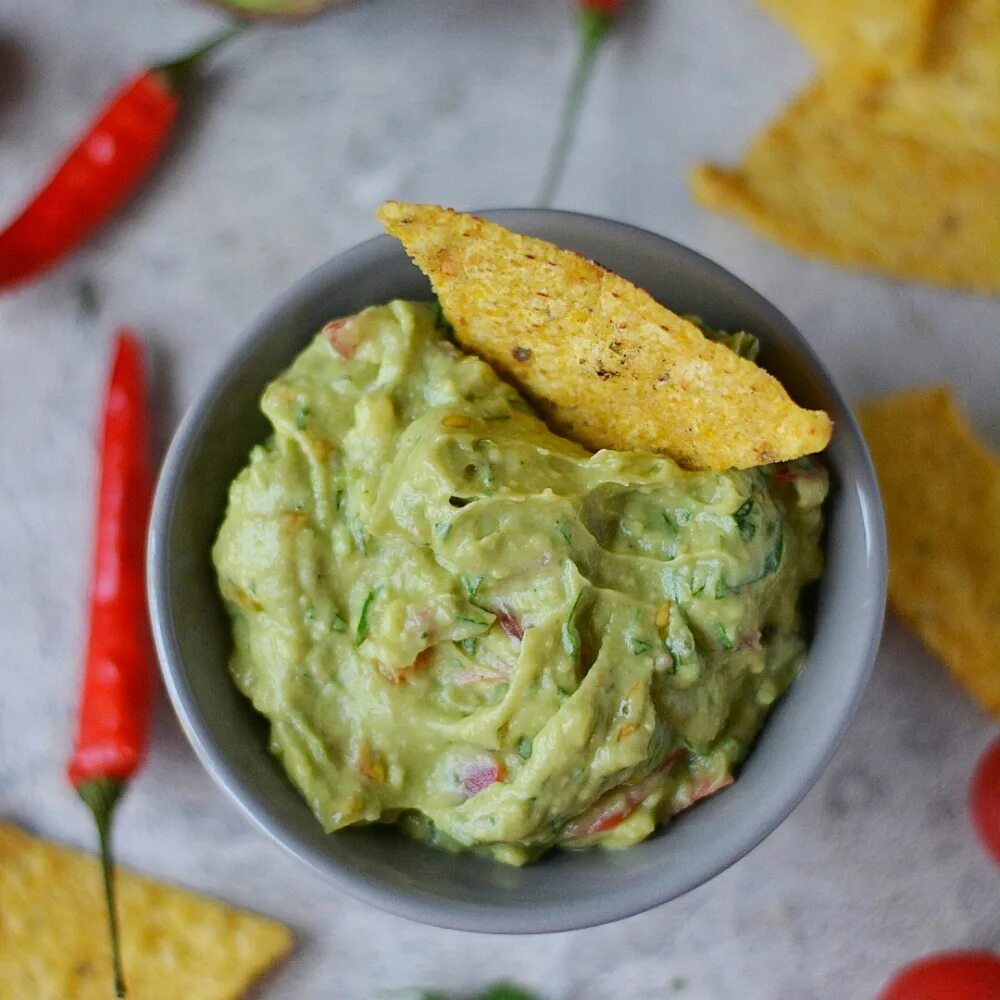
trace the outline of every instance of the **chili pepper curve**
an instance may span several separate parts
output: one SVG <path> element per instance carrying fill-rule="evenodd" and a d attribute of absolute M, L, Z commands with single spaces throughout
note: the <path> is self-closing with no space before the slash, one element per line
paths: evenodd
<path fill-rule="evenodd" d="M 100 470 L 88 629 L 81 701 L 75 745 L 67 770 L 69 780 L 96 818 L 111 939 L 116 996 L 125 997 L 115 902 L 111 823 L 116 803 L 144 757 L 150 720 L 153 685 L 153 658 L 148 623 L 144 569 L 145 540 L 152 490 L 153 473 L 150 454 L 147 391 L 141 343 L 133 333 L 122 329 L 116 337 L 115 354 L 104 405 L 100 453 Z"/>
<path fill-rule="evenodd" d="M 178 59 L 146 68 L 119 89 L 43 186 L 0 234 L 0 292 L 38 276 L 72 252 L 134 192 L 158 159 L 166 143 L 184 95 L 188 92 L 208 54 L 244 28 L 236 25 Z"/>
<path fill-rule="evenodd" d="M 564 173 L 566 161 L 579 118 L 580 110 L 596 57 L 602 43 L 625 4 L 625 0 L 577 0 L 577 15 L 580 38 L 577 60 L 562 111 L 556 141 L 550 157 L 546 173 L 537 202 L 538 207 L 549 207 L 557 192 Z"/>

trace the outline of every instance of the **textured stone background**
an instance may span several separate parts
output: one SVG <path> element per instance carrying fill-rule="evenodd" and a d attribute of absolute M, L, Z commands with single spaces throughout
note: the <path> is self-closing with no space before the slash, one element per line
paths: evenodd
<path fill-rule="evenodd" d="M 119 321 L 137 325 L 154 346 L 160 443 L 167 440 L 183 409 L 246 324 L 276 295 L 318 262 L 376 232 L 372 208 L 388 196 L 481 207 L 529 204 L 535 195 L 572 53 L 569 0 L 371 0 L 304 27 L 261 27 L 224 53 L 155 182 L 96 241 L 50 278 L 0 303 L 0 814 L 72 843 L 91 844 L 89 820 L 62 781 L 79 657 L 92 500 L 94 420 L 110 334 Z M 976 755 L 996 728 L 892 618 L 875 673 L 855 724 L 824 778 L 780 830 L 737 866 L 675 904 L 613 926 L 534 939 L 496 939 L 417 926 L 337 895 L 251 828 L 206 778 L 161 698 L 150 762 L 120 811 L 120 857 L 134 866 L 274 914 L 295 927 L 300 943 L 295 958 L 258 993 L 259 998 L 371 998 L 380 989 L 422 984 L 463 990 L 512 975 L 555 1000 L 650 1000 L 676 992 L 687 1000 L 817 1000 L 871 997 L 892 968 L 927 950 L 960 945 L 1000 945 L 1000 878 L 973 841 L 964 810 L 967 780 Z M 984 433 L 1000 443 L 1000 315 L 996 301 L 892 282 L 795 258 L 692 206 L 684 172 L 698 157 L 730 158 L 809 74 L 808 59 L 775 24 L 739 0 L 636 0 L 637 12 L 602 56 L 559 206 L 617 217 L 669 235 L 720 261 L 770 298 L 799 324 L 851 398 L 915 382 L 951 380 Z M 109 88 L 151 54 L 170 54 L 217 26 L 215 13 L 179 0 L 0 0 L 0 215 L 12 212 Z M 92 281 L 101 305 L 96 317 L 81 310 L 79 287 Z"/>

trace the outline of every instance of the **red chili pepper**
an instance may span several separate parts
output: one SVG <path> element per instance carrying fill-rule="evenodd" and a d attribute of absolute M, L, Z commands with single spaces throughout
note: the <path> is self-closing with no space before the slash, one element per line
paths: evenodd
<path fill-rule="evenodd" d="M 618 13 L 624 6 L 626 0 L 578 0 L 579 6 L 584 10 L 592 10 L 605 13 L 612 16 Z"/>
<path fill-rule="evenodd" d="M 230 29 L 182 58 L 146 69 L 126 83 L 111 99 L 97 118 L 45 184 L 0 235 L 0 291 L 40 275 L 74 250 L 127 199 L 157 161 L 173 125 L 181 100 L 196 77 L 207 54 L 242 28 Z"/>
<path fill-rule="evenodd" d="M 153 659 L 146 606 L 144 559 L 153 477 L 149 444 L 147 392 L 140 341 L 128 331 L 119 332 L 104 406 L 94 559 L 82 696 L 75 747 L 67 769 L 69 780 L 92 812 L 97 824 L 112 945 L 116 996 L 125 996 L 118 939 L 110 832 L 113 811 L 128 779 L 134 774 L 144 757 L 150 721 L 153 684 Z"/>
<path fill-rule="evenodd" d="M 615 20 L 625 5 L 625 0 L 577 0 L 580 40 L 576 66 L 572 77 L 560 120 L 559 129 L 537 203 L 539 207 L 549 207 L 556 195 L 564 173 L 566 161 L 580 115 L 580 111 L 598 50 Z"/>
<path fill-rule="evenodd" d="M 1000 863 L 1000 738 L 997 738 L 983 753 L 976 767 L 970 789 L 970 807 L 974 825 L 983 845 L 999 865 Z"/>
<path fill-rule="evenodd" d="M 997 1000 L 1000 996 L 1000 957 L 991 952 L 971 950 L 937 954 L 915 961 L 896 974 L 879 995 L 879 1000 Z"/>

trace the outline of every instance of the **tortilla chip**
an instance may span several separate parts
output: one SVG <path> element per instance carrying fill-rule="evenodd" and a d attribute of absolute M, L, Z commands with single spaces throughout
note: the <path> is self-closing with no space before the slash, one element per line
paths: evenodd
<path fill-rule="evenodd" d="M 925 145 L 937 145 L 955 150 L 960 157 L 962 149 L 1000 157 L 1000 80 L 992 93 L 985 88 L 968 87 L 953 75 L 936 72 L 923 72 L 899 76 L 848 69 L 837 74 L 837 85 L 829 89 L 832 112 L 847 119 L 861 108 L 866 126 L 894 135 L 915 138 Z"/>
<path fill-rule="evenodd" d="M 100 869 L 96 858 L 29 835 L 15 826 L 0 824 L 0 995 L 21 1000 L 104 1000 L 113 995 L 110 951 Z M 119 869 L 117 885 L 124 968 L 129 1000 L 233 1000 L 244 995 L 252 983 L 289 951 L 292 937 L 283 925 Z"/>
<path fill-rule="evenodd" d="M 831 5 L 827 0 L 761 0 L 763 6 L 788 26 L 835 71 L 836 81 L 847 85 L 838 106 L 848 113 L 860 102 L 878 126 L 892 132 L 947 145 L 957 145 L 996 155 L 1000 150 L 1000 0 L 951 0 L 947 2 L 888 0 Z M 837 98 L 837 88 L 830 88 L 830 98 Z"/>
<path fill-rule="evenodd" d="M 665 452 L 686 467 L 696 469 L 746 468 L 816 452 L 827 446 L 833 426 L 825 413 L 799 409 L 775 378 L 728 349 L 705 338 L 695 325 L 660 305 L 645 292 L 589 260 L 541 240 L 516 234 L 476 217 L 432 206 L 388 202 L 377 215 L 430 279 L 458 341 L 532 396 L 553 428 L 591 448 Z"/>
<path fill-rule="evenodd" d="M 740 168 L 730 169 L 708 165 L 699 166 L 691 179 L 695 196 L 704 206 L 736 216 L 758 231 L 791 249 L 847 264 L 958 287 L 987 291 L 1000 290 L 1000 213 L 989 208 L 1000 203 L 1000 158 L 969 150 L 946 148 L 911 136 L 890 134 L 877 126 L 861 92 L 847 109 L 843 98 L 850 85 L 830 75 L 815 82 L 753 142 Z"/>
<path fill-rule="evenodd" d="M 951 0 L 936 5 L 925 57 L 910 73 L 898 74 L 885 67 L 880 71 L 861 71 L 858 80 L 852 83 L 850 71 L 837 76 L 850 85 L 843 98 L 847 108 L 859 98 L 880 128 L 947 145 L 959 145 L 995 155 L 1000 154 L 1000 0 Z"/>
<path fill-rule="evenodd" d="M 938 3 L 934 30 L 931 37 L 926 59 L 927 69 L 950 78 L 970 90 L 981 90 L 995 103 L 1000 100 L 1000 6 L 1000 0 L 949 0 Z"/>
<path fill-rule="evenodd" d="M 896 115 L 914 121 L 918 109 L 922 108 L 924 135 L 948 142 L 959 140 L 972 147 L 1000 156 L 1000 0 L 951 0 L 938 5 L 937 26 L 931 41 L 926 70 L 915 75 L 905 93 L 895 97 L 887 106 L 892 115 L 887 124 L 896 124 Z"/>
<path fill-rule="evenodd" d="M 946 388 L 931 388 L 910 391 L 859 406 L 859 417 L 875 462 L 886 514 L 889 549 L 889 598 L 893 607 L 985 707 L 1000 716 L 1000 459 L 972 432 Z"/>
<path fill-rule="evenodd" d="M 937 0 L 801 0 L 759 0 L 761 6 L 793 33 L 824 65 L 854 60 L 898 70 L 907 70 L 921 65 L 925 60 L 934 29 Z"/>

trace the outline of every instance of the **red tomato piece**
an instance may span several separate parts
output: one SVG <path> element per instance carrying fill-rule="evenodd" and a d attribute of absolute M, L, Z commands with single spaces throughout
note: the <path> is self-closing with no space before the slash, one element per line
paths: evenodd
<path fill-rule="evenodd" d="M 383 674 L 392 684 L 401 684 L 406 682 L 412 675 L 429 666 L 433 658 L 433 648 L 426 648 L 419 653 L 410 665 L 398 668 L 380 667 Z"/>
<path fill-rule="evenodd" d="M 615 828 L 630 816 L 648 796 L 658 788 L 677 762 L 684 758 L 685 750 L 678 748 L 668 754 L 657 770 L 643 780 L 626 784 L 609 793 L 597 805 L 567 828 L 566 837 L 570 840 L 579 840 Z"/>
<path fill-rule="evenodd" d="M 974 827 L 986 849 L 1000 865 L 1000 738 L 996 738 L 981 756 L 974 772 L 970 789 L 970 808 Z"/>
<path fill-rule="evenodd" d="M 502 763 L 490 757 L 484 757 L 471 760 L 464 764 L 460 772 L 459 777 L 463 790 L 467 797 L 471 798 L 491 785 L 504 779 L 505 775 L 505 769 Z"/>
<path fill-rule="evenodd" d="M 733 784 L 734 779 L 731 774 L 727 773 L 717 778 L 700 782 L 695 785 L 692 791 L 692 804 L 713 794 Z"/>
<path fill-rule="evenodd" d="M 329 321 L 322 329 L 322 333 L 337 353 L 346 359 L 352 358 L 355 354 L 359 345 L 355 326 L 352 322 L 353 316 Z"/>
<path fill-rule="evenodd" d="M 793 484 L 801 477 L 801 473 L 797 470 L 788 466 L 784 466 L 776 469 L 772 477 L 774 483 L 780 485 L 788 485 Z"/>
<path fill-rule="evenodd" d="M 1000 1000 L 1000 957 L 991 952 L 970 950 L 935 954 L 915 961 L 898 972 L 879 995 L 878 1000 Z"/>
<path fill-rule="evenodd" d="M 501 626 L 508 636 L 518 640 L 522 640 L 524 633 L 523 625 L 513 613 L 503 606 L 500 606 L 495 613 Z"/>
<path fill-rule="evenodd" d="M 627 803 L 614 810 L 599 817 L 584 830 L 577 835 L 583 837 L 607 831 L 619 825 L 637 808 L 638 803 Z"/>

